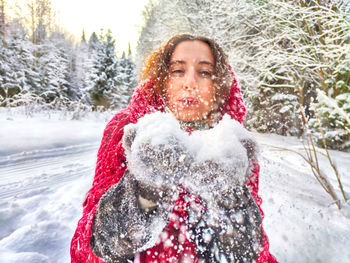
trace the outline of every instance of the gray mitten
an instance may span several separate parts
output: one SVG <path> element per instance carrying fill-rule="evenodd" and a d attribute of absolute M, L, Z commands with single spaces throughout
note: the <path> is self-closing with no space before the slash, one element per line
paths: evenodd
<path fill-rule="evenodd" d="M 160 192 L 157 188 L 139 183 L 132 174 L 127 171 L 118 183 L 110 188 L 101 198 L 94 219 L 92 229 L 92 235 L 90 241 L 90 245 L 95 254 L 102 258 L 107 262 L 126 262 L 132 259 L 136 253 L 143 251 L 155 245 L 159 236 L 166 225 L 172 209 L 172 201 L 173 197 Z"/>
<path fill-rule="evenodd" d="M 244 186 L 235 189 L 230 192 L 225 194 L 220 201 L 215 203 L 209 202 L 198 223 L 193 226 L 192 231 L 192 236 L 196 244 L 198 258 L 203 259 L 207 262 L 254 262 L 262 248 L 262 237 L 261 226 L 262 218 L 258 207 L 254 201 L 248 189 Z"/>
<path fill-rule="evenodd" d="M 207 262 L 253 262 L 261 250 L 262 243 L 261 222 L 261 216 L 260 211 L 253 199 L 245 183 L 246 177 L 250 170 L 249 165 L 251 158 L 256 158 L 256 143 L 248 137 L 240 141 L 241 147 L 243 148 L 246 159 L 242 156 L 238 156 L 237 160 L 232 161 L 233 166 L 228 166 L 227 163 L 220 163 L 220 160 L 209 160 L 202 162 L 195 162 L 191 167 L 192 177 L 187 179 L 186 186 L 199 194 L 202 199 L 202 203 L 205 207 L 205 210 L 199 210 L 195 203 L 188 207 L 188 221 L 192 227 L 192 237 L 196 244 L 198 258 L 203 259 Z M 242 154 L 242 150 L 236 152 Z M 235 158 L 233 153 L 232 158 Z"/>
<path fill-rule="evenodd" d="M 254 139 L 250 133 L 242 127 L 242 125 L 225 115 L 222 120 L 213 128 L 209 130 L 193 132 L 190 136 L 190 140 L 191 152 L 194 156 L 194 160 L 190 168 L 190 173 L 181 179 L 181 183 L 192 193 L 196 193 L 205 199 L 212 199 L 217 192 L 220 197 L 221 192 L 229 191 L 233 187 L 245 184 L 247 176 L 250 171 L 250 160 L 256 157 L 257 147 Z"/>
<path fill-rule="evenodd" d="M 179 182 L 180 178 L 189 172 L 190 166 L 193 161 L 193 158 L 179 138 L 177 138 L 177 134 L 170 130 L 160 135 L 155 133 L 151 134 L 142 124 L 142 119 L 139 123 L 127 125 L 124 130 L 123 143 L 128 164 L 128 168 L 131 173 L 135 175 L 136 180 L 158 188 L 163 191 L 175 191 Z"/>

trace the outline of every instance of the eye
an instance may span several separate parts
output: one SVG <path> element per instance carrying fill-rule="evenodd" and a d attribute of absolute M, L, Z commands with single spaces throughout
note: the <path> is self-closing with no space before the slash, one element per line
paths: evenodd
<path fill-rule="evenodd" d="M 213 74 L 209 71 L 203 70 L 201 72 L 200 70 L 200 75 L 201 75 L 205 77 L 211 77 L 212 75 Z"/>
<path fill-rule="evenodd" d="M 186 72 L 182 69 L 172 69 L 174 70 L 170 70 L 170 76 L 177 77 L 182 77 L 185 73 Z"/>

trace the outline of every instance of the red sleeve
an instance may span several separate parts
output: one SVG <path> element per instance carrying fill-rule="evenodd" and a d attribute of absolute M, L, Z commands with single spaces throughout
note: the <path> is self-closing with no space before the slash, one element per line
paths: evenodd
<path fill-rule="evenodd" d="M 262 198 L 258 195 L 259 187 L 259 178 L 260 166 L 257 160 L 253 159 L 252 161 L 251 159 L 251 173 L 248 177 L 246 183 L 255 201 L 258 206 L 261 213 L 262 219 L 263 220 L 264 219 L 264 215 L 263 211 L 261 207 L 262 202 Z M 257 263 L 278 263 L 274 256 L 269 252 L 269 243 L 268 238 L 263 228 L 263 224 L 262 223 L 261 228 L 263 235 L 263 249 L 260 253 L 257 260 Z"/>
<path fill-rule="evenodd" d="M 75 232 L 71 242 L 71 246 L 70 250 L 72 263 L 80 263 L 91 262 L 102 263 L 103 261 L 94 254 L 90 248 L 90 243 L 91 229 L 95 213 L 97 209 L 100 198 L 110 187 L 118 182 L 125 172 L 126 167 L 125 163 L 124 150 L 122 146 L 123 127 L 131 121 L 126 110 L 124 110 L 117 113 L 110 122 L 106 126 L 98 153 L 94 179 L 92 186 L 86 195 L 83 205 L 83 215 L 79 221 Z"/>

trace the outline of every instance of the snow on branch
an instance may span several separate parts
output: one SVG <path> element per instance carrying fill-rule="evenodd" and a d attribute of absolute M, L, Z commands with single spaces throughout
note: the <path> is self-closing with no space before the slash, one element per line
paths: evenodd
<path fill-rule="evenodd" d="M 326 95 L 325 92 L 319 89 L 317 89 L 317 95 L 319 100 L 327 105 L 330 105 L 339 115 L 343 117 L 346 122 L 350 125 L 350 114 L 345 112 L 344 110 L 339 107 L 336 100 Z"/>

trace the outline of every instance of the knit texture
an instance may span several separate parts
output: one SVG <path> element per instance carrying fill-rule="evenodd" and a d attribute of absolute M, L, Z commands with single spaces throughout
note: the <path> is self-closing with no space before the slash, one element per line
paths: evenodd
<path fill-rule="evenodd" d="M 165 104 L 161 97 L 154 94 L 153 81 L 149 80 L 142 83 L 135 90 L 133 94 L 132 99 L 128 107 L 119 111 L 106 126 L 98 153 L 94 179 L 92 186 L 86 195 L 83 205 L 83 214 L 78 223 L 77 228 L 71 242 L 71 262 L 76 263 L 80 263 L 87 262 L 91 263 L 104 262 L 93 253 L 89 246 L 93 219 L 101 197 L 111 186 L 116 184 L 124 174 L 127 167 L 122 141 L 124 126 L 130 123 L 136 123 L 138 119 L 149 113 L 156 111 L 165 111 Z M 187 208 L 190 204 L 187 197 L 190 193 L 183 191 L 179 196 L 175 203 L 173 212 L 176 216 L 170 221 L 165 230 L 172 239 L 172 246 L 166 246 L 162 241 L 162 237 L 158 244 L 139 255 L 141 262 L 176 262 L 180 262 L 179 258 L 188 258 L 193 262 L 197 262 L 195 246 L 191 241 L 186 238 L 186 233 L 187 227 L 184 222 L 187 215 Z M 222 114 L 226 113 L 241 123 L 245 119 L 246 111 L 240 89 L 235 78 L 234 78 L 228 98 L 222 109 Z M 258 195 L 259 173 L 259 164 L 254 160 L 251 174 L 246 183 L 261 213 L 263 219 L 263 212 L 261 208 L 261 199 Z M 262 228 L 263 236 L 263 251 L 259 254 L 257 262 L 277 262 L 269 252 L 269 245 L 267 237 Z"/>

